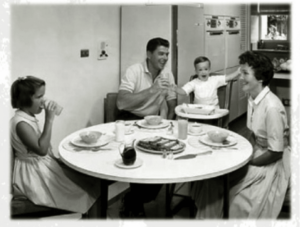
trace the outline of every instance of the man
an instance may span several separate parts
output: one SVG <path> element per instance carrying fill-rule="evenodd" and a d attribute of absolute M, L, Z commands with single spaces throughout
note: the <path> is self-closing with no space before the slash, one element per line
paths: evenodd
<path fill-rule="evenodd" d="M 122 78 L 117 99 L 117 105 L 122 114 L 117 118 L 128 120 L 137 119 L 141 119 L 145 116 L 150 115 L 157 115 L 159 114 L 163 117 L 169 119 L 173 119 L 175 115 L 174 111 L 177 101 L 175 92 L 168 90 L 169 86 L 174 84 L 174 78 L 172 72 L 166 69 L 165 66 L 168 60 L 169 50 L 169 42 L 161 38 L 154 38 L 149 41 L 147 45 L 147 58 L 144 62 L 135 64 L 129 67 Z"/>
<path fill-rule="evenodd" d="M 160 38 L 154 38 L 149 41 L 147 45 L 147 57 L 144 62 L 135 64 L 129 67 L 122 78 L 117 99 L 117 105 L 121 113 L 118 117 L 118 119 L 128 120 L 141 119 L 148 115 L 159 115 L 166 119 L 174 119 L 175 115 L 174 111 L 177 101 L 175 92 L 170 90 L 169 87 L 174 84 L 174 78 L 172 72 L 166 69 L 165 66 L 168 60 L 169 50 L 169 43 L 167 40 Z M 125 195 L 122 202 L 122 206 L 120 210 L 120 217 L 124 218 L 125 217 L 143 217 L 145 216 L 143 204 L 155 199 L 162 186 L 161 184 L 138 184 L 130 183 L 130 192 Z"/>

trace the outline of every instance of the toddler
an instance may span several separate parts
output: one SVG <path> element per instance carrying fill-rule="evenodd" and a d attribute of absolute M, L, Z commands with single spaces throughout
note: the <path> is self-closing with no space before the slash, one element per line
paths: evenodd
<path fill-rule="evenodd" d="M 214 76 L 210 76 L 210 72 L 211 64 L 210 60 L 206 57 L 200 56 L 195 59 L 194 62 L 195 72 L 198 77 L 194 79 L 185 84 L 182 88 L 174 87 L 172 88 L 177 94 L 182 95 L 188 95 L 193 91 L 195 95 L 194 104 L 198 104 L 211 105 L 215 106 L 219 109 L 219 103 L 217 93 L 217 88 L 227 84 L 227 81 L 235 79 L 239 76 L 239 70 L 231 74 L 227 75 Z"/>

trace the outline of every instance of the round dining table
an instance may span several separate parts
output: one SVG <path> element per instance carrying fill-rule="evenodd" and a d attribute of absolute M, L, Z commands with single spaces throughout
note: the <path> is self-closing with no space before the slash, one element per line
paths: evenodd
<path fill-rule="evenodd" d="M 183 182 L 190 182 L 208 179 L 220 176 L 225 176 L 229 173 L 242 167 L 250 160 L 252 153 L 252 147 L 248 140 L 238 134 L 228 130 L 229 135 L 232 139 L 231 144 L 222 146 L 216 146 L 207 141 L 207 131 L 218 129 L 218 127 L 201 123 L 202 131 L 196 134 L 189 134 L 185 140 L 178 140 L 185 144 L 185 148 L 182 152 L 170 154 L 166 156 L 158 152 L 144 151 L 137 148 L 136 145 L 139 140 L 147 138 L 152 138 L 156 136 L 172 139 L 178 139 L 178 129 L 177 121 L 171 121 L 165 120 L 162 128 L 153 128 L 143 127 L 144 120 L 138 121 L 126 121 L 128 134 L 127 132 L 124 138 L 124 143 L 129 144 L 135 144 L 135 148 L 137 155 L 136 165 L 132 166 L 122 166 L 121 156 L 119 151 L 120 143 L 115 141 L 115 122 L 109 123 L 101 124 L 79 130 L 70 134 L 61 141 L 59 145 L 59 155 L 61 160 L 69 167 L 85 174 L 99 178 L 101 183 L 100 210 L 99 217 L 106 218 L 108 186 L 111 181 L 150 184 L 173 184 Z M 105 145 L 96 149 L 92 147 L 80 147 L 75 141 L 79 137 L 79 133 L 84 131 L 99 131 L 104 133 L 103 138 L 105 137 Z M 201 155 L 188 159 L 180 159 L 176 160 L 176 157 L 188 154 L 200 154 Z M 228 212 L 227 210 L 224 215 L 226 217 Z M 228 195 L 228 190 L 224 195 Z M 211 151 L 208 155 L 207 151 Z"/>

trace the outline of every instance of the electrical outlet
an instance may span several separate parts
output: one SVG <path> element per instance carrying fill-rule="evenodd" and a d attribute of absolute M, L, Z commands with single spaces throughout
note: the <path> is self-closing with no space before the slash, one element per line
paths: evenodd
<path fill-rule="evenodd" d="M 89 50 L 87 49 L 82 49 L 80 53 L 80 56 L 83 57 L 88 57 L 89 55 Z"/>
<path fill-rule="evenodd" d="M 98 49 L 98 60 L 103 60 L 107 59 L 108 55 L 109 57 L 108 52 L 108 43 L 106 41 L 102 41 L 100 44 L 99 48 Z"/>

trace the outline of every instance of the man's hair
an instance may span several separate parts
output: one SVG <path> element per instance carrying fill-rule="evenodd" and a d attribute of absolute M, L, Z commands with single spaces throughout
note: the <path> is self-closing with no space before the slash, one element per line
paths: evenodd
<path fill-rule="evenodd" d="M 270 82 L 272 79 L 274 75 L 274 67 L 270 59 L 265 55 L 261 53 L 258 53 L 250 51 L 245 52 L 239 56 L 239 62 L 240 64 L 244 64 L 246 63 L 252 68 L 254 72 L 254 76 L 255 76 L 257 80 L 263 80 L 262 84 L 264 87 L 270 84 Z"/>
<path fill-rule="evenodd" d="M 26 77 L 21 77 L 19 78 L 15 81 L 14 82 L 11 87 L 11 104 L 13 108 L 31 107 L 32 105 L 32 97 L 36 92 L 36 90 L 42 86 L 46 85 L 45 81 L 36 77 L 32 76 L 24 76 Z"/>
<path fill-rule="evenodd" d="M 155 51 L 157 47 L 162 46 L 169 48 L 169 41 L 162 38 L 157 37 L 159 38 L 154 38 L 148 41 L 147 45 L 146 50 L 151 52 Z"/>

